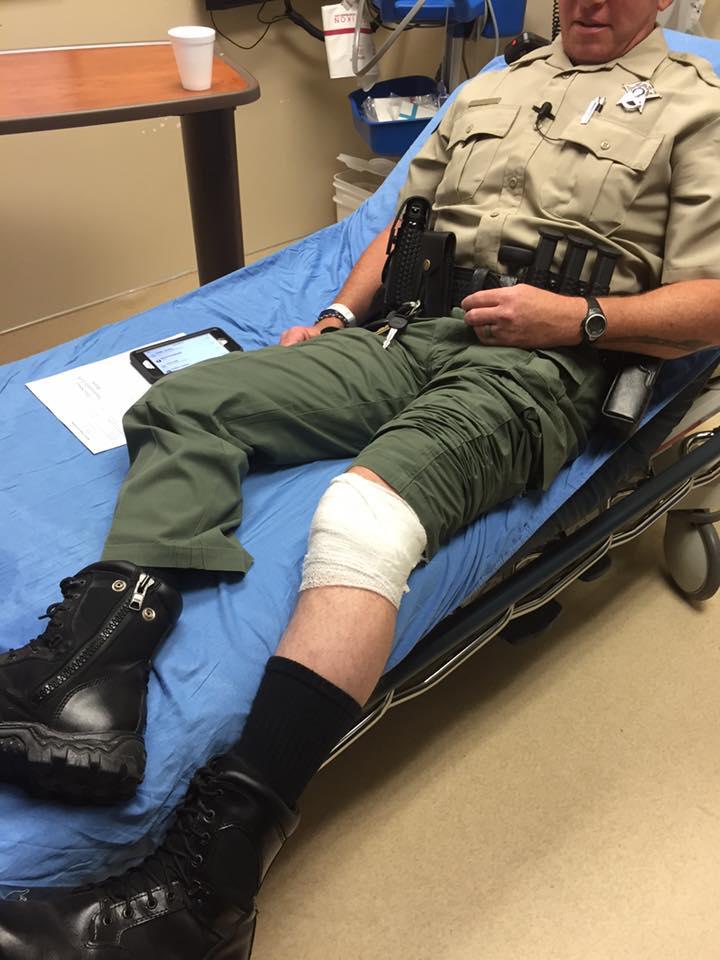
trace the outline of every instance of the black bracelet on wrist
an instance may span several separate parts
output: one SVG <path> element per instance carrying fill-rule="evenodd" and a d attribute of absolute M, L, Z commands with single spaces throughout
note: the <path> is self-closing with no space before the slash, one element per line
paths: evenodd
<path fill-rule="evenodd" d="M 345 316 L 338 311 L 330 308 L 321 311 L 317 318 L 316 323 L 326 319 L 336 319 L 340 320 L 345 328 L 349 325 Z"/>

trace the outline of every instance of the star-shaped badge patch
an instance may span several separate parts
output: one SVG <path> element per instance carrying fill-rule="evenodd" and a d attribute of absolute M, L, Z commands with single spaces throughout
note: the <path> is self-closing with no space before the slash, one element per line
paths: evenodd
<path fill-rule="evenodd" d="M 629 112 L 637 111 L 642 113 L 647 101 L 654 99 L 660 99 L 661 95 L 657 93 L 651 81 L 640 81 L 633 83 L 624 85 L 625 94 L 616 102 Z"/>

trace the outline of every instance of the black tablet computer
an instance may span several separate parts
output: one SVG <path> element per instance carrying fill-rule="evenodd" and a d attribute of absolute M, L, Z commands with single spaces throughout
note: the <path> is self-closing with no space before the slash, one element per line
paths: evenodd
<path fill-rule="evenodd" d="M 145 347 L 131 352 L 130 357 L 131 364 L 152 384 L 167 374 L 172 373 L 204 360 L 221 356 L 229 352 L 243 350 L 233 339 L 220 328 L 214 327 Z"/>

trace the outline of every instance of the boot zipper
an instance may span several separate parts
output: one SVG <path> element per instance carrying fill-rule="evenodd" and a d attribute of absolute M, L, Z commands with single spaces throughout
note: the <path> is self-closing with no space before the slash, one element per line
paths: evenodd
<path fill-rule="evenodd" d="M 147 574 L 142 573 L 140 576 L 134 590 L 129 606 L 130 610 L 141 611 L 147 591 L 155 583 L 154 579 Z"/>
<path fill-rule="evenodd" d="M 129 610 L 140 610 L 148 590 L 155 582 L 149 575 L 141 573 L 131 597 L 122 601 L 105 623 L 95 637 L 88 641 L 65 666 L 63 670 L 48 680 L 33 695 L 34 702 L 41 702 L 50 696 L 61 686 L 74 676 L 98 651 L 105 643 L 111 639 Z"/>

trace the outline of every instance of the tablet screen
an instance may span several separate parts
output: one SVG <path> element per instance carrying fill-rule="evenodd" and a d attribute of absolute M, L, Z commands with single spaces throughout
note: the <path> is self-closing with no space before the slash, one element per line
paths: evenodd
<path fill-rule="evenodd" d="M 168 374 L 204 360 L 223 355 L 229 351 L 209 332 L 196 337 L 167 343 L 146 351 L 146 357 L 153 362 L 163 374 Z"/>

